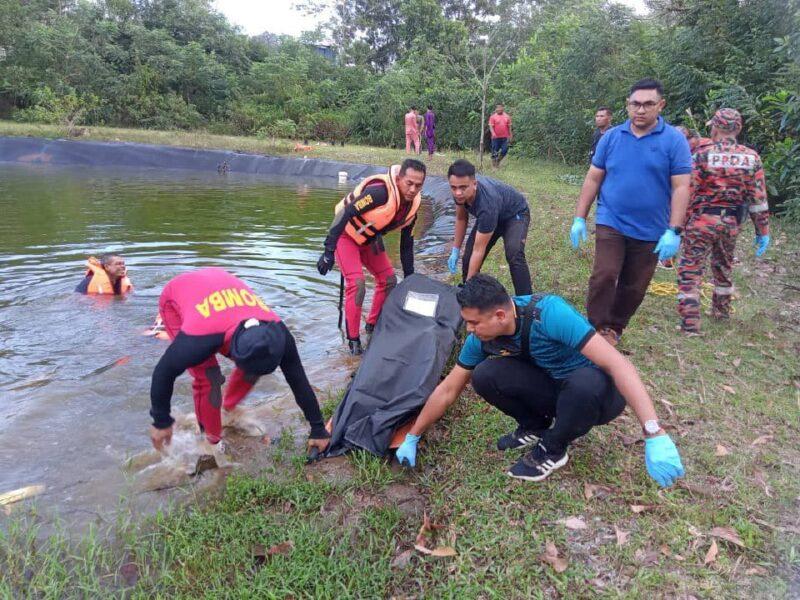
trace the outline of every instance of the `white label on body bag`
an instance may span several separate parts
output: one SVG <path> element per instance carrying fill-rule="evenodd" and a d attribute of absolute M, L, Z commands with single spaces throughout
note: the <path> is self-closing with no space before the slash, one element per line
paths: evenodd
<path fill-rule="evenodd" d="M 436 310 L 439 298 L 439 294 L 426 294 L 409 291 L 406 296 L 405 301 L 403 306 L 404 310 L 423 316 L 430 317 L 435 317 Z"/>

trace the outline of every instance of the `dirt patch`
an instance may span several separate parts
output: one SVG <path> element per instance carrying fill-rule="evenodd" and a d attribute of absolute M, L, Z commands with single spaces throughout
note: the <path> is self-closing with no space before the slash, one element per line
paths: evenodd
<path fill-rule="evenodd" d="M 336 484 L 348 483 L 354 479 L 355 475 L 354 469 L 346 456 L 340 456 L 325 459 L 314 462 L 306 467 L 306 479 L 309 481 Z"/>

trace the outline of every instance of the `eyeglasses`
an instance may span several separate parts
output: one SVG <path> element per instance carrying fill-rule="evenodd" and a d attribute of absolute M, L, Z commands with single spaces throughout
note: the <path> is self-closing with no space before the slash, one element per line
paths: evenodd
<path fill-rule="evenodd" d="M 644 109 L 647 111 L 654 109 L 659 103 L 654 101 L 642 102 L 644 103 L 633 101 L 628 101 L 628 107 L 635 112 L 640 109 Z"/>

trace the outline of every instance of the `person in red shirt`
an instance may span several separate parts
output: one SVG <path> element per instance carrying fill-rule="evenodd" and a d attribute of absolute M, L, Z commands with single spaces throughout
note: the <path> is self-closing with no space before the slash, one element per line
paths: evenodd
<path fill-rule="evenodd" d="M 415 153 L 420 154 L 420 126 L 417 112 L 415 107 L 412 107 L 404 117 L 404 125 L 406 140 L 406 154 L 410 154 L 412 145 L 413 144 Z"/>
<path fill-rule="evenodd" d="M 159 311 L 171 343 L 154 369 L 151 385 L 151 415 L 154 420 L 149 433 L 154 447 L 159 450 L 171 442 L 174 419 L 170 416 L 174 381 L 187 369 L 193 377 L 193 394 L 197 420 L 208 441 L 213 445 L 221 441 L 222 429 L 220 408 L 230 411 L 247 395 L 261 376 L 271 373 L 279 366 L 291 388 L 297 403 L 312 427 L 308 446 L 322 451 L 327 447 L 329 435 L 325 428 L 318 402 L 305 374 L 292 334 L 276 314 L 240 279 L 220 268 L 211 267 L 185 273 L 170 280 L 163 289 L 159 301 Z M 236 362 L 223 395 L 222 385 L 225 381 L 216 358 L 217 352 Z"/>
<path fill-rule="evenodd" d="M 492 163 L 494 167 L 498 167 L 508 151 L 509 143 L 513 142 L 513 133 L 511 119 L 509 115 L 505 113 L 503 104 L 498 104 L 495 109 L 495 113 L 491 115 L 488 122 L 491 135 L 491 149 Z"/>

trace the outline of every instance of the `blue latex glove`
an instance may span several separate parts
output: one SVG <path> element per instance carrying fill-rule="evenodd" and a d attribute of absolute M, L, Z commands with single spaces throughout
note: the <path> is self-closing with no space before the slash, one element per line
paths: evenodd
<path fill-rule="evenodd" d="M 401 466 L 415 467 L 416 463 L 416 459 L 417 445 L 422 436 L 418 435 L 415 435 L 409 433 L 402 444 L 400 445 L 396 451 L 396 458 Z"/>
<path fill-rule="evenodd" d="M 753 245 L 756 249 L 755 255 L 758 257 L 762 256 L 765 253 L 769 246 L 771 239 L 769 235 L 757 235 L 754 241 Z"/>
<path fill-rule="evenodd" d="M 459 248 L 453 247 L 450 255 L 447 262 L 448 267 L 450 274 L 456 274 L 457 270 L 457 263 L 460 253 Z"/>
<path fill-rule="evenodd" d="M 684 477 L 684 469 L 677 448 L 669 436 L 665 434 L 645 439 L 645 455 L 646 467 L 649 474 L 661 487 L 670 487 L 678 477 Z"/>
<path fill-rule="evenodd" d="M 586 241 L 587 237 L 586 224 L 585 218 L 579 217 L 575 217 L 570 232 L 570 240 L 574 249 L 577 249 L 582 241 Z"/>
<path fill-rule="evenodd" d="M 681 242 L 681 237 L 674 232 L 673 230 L 668 228 L 662 235 L 658 242 L 658 243 L 654 250 L 654 253 L 658 253 L 660 262 L 661 261 L 674 257 L 678 250 Z"/>

